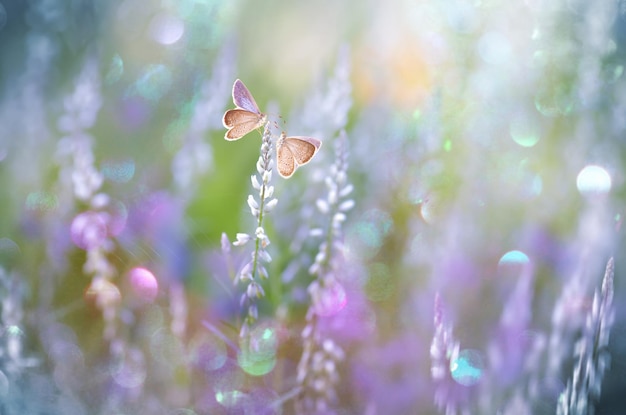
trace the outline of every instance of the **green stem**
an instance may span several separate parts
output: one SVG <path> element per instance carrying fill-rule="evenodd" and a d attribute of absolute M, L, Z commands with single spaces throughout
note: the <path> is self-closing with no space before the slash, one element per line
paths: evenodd
<path fill-rule="evenodd" d="M 261 194 L 260 198 L 261 198 L 259 209 L 259 214 L 257 226 L 257 229 L 261 227 L 263 218 L 264 208 L 264 203 L 266 184 L 263 182 L 261 190 Z M 255 230 L 255 247 L 253 263 L 252 277 L 254 281 L 256 279 L 258 256 L 259 246 L 260 242 L 258 237 L 256 237 L 256 228 Z"/>

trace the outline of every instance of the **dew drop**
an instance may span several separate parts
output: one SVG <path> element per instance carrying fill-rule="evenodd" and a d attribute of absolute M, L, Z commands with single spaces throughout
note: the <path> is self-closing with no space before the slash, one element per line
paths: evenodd
<path fill-rule="evenodd" d="M 427 198 L 423 199 L 420 205 L 420 213 L 423 220 L 427 223 L 431 225 L 436 223 L 440 220 L 442 213 L 442 204 L 439 197 L 434 195 L 429 195 Z"/>
<path fill-rule="evenodd" d="M 540 138 L 540 130 L 537 121 L 531 115 L 522 113 L 515 116 L 511 122 L 509 129 L 511 138 L 519 145 L 523 147 L 532 147 L 537 144 Z"/>
<path fill-rule="evenodd" d="M 509 278 L 516 279 L 522 276 L 527 271 L 530 264 L 530 259 L 524 252 L 517 250 L 513 250 L 504 254 L 500 259 L 498 263 L 498 274 L 500 278 Z"/>
<path fill-rule="evenodd" d="M 450 366 L 451 376 L 456 382 L 464 386 L 471 386 L 479 382 L 483 374 L 484 368 L 484 362 L 479 351 L 468 349 L 460 351 L 456 359 L 450 361 Z"/>
<path fill-rule="evenodd" d="M 238 363 L 242 370 L 247 373 L 254 376 L 261 376 L 270 372 L 274 367 L 276 363 L 276 352 L 278 345 L 278 337 L 275 329 L 271 324 L 265 323 L 261 323 L 254 327 L 246 337 L 240 338 L 240 350 L 237 357 Z"/>

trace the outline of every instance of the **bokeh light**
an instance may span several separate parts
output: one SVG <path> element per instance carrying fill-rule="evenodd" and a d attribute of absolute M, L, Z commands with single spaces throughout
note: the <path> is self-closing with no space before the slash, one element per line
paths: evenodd
<path fill-rule="evenodd" d="M 161 44 L 166 46 L 171 45 L 179 41 L 182 37 L 185 31 L 184 22 L 175 15 L 167 13 L 159 13 L 151 19 L 148 30 L 152 39 Z"/>
<path fill-rule="evenodd" d="M 51 211 L 55 210 L 58 206 L 59 202 L 57 196 L 53 194 L 46 192 L 32 192 L 27 196 L 26 201 L 26 208 L 30 210 L 38 211 L 42 212 Z"/>
<path fill-rule="evenodd" d="M 520 146 L 529 148 L 535 146 L 539 141 L 541 137 L 541 133 L 540 126 L 534 115 L 529 114 L 525 112 L 522 112 L 517 114 L 510 123 L 509 132 L 512 139 Z"/>
<path fill-rule="evenodd" d="M 389 213 L 379 209 L 372 209 L 361 214 L 361 219 L 354 224 L 349 230 L 347 236 L 351 249 L 354 254 L 368 258 L 373 257 L 379 250 L 383 243 L 384 239 L 391 231 L 393 227 L 393 221 Z"/>
<path fill-rule="evenodd" d="M 159 285 L 157 280 L 153 273 L 145 268 L 139 267 L 135 267 L 129 273 L 129 281 L 135 295 L 144 302 L 149 303 L 154 301 L 158 295 L 159 289 Z"/>
<path fill-rule="evenodd" d="M 142 76 L 135 82 L 135 90 L 140 96 L 153 103 L 155 103 L 161 99 L 169 90 L 172 86 L 173 78 L 171 71 L 168 67 L 162 64 L 152 64 L 145 66 Z"/>
<path fill-rule="evenodd" d="M 443 213 L 443 209 L 442 202 L 440 196 L 433 194 L 429 194 L 426 198 L 422 199 L 419 205 L 421 216 L 424 221 L 429 224 L 436 224 L 439 219 Z"/>
<path fill-rule="evenodd" d="M 457 357 L 450 361 L 450 369 L 452 378 L 461 385 L 466 386 L 471 386 L 476 384 L 481 380 L 485 368 L 482 356 L 479 351 L 470 349 L 464 349 L 459 352 Z"/>
<path fill-rule="evenodd" d="M 134 160 L 130 159 L 115 161 L 107 161 L 102 164 L 102 173 L 105 178 L 111 181 L 119 183 L 125 183 L 131 180 L 135 173 L 135 164 Z"/>
<path fill-rule="evenodd" d="M 276 364 L 276 354 L 278 346 L 278 338 L 276 330 L 270 323 L 260 323 L 253 328 L 247 336 L 240 339 L 240 350 L 237 356 L 237 360 L 242 370 L 251 375 L 256 376 L 261 376 L 266 374 L 273 370 Z"/>
<path fill-rule="evenodd" d="M 588 197 L 601 196 L 607 194 L 611 189 L 612 184 L 611 177 L 607 171 L 607 170 L 600 166 L 594 165 L 588 165 L 579 172 L 576 182 L 578 190 L 582 195 Z"/>
<path fill-rule="evenodd" d="M 164 363 L 165 366 L 172 369 L 184 363 L 186 359 L 186 355 L 185 348 L 180 338 L 172 333 L 168 327 L 162 327 L 153 333 L 150 339 L 150 351 L 154 359 Z"/>
<path fill-rule="evenodd" d="M 190 363 L 204 371 L 213 371 L 221 368 L 227 362 L 227 350 L 224 341 L 209 333 L 202 331 L 194 336 L 191 340 L 188 347 L 188 358 Z"/>
<path fill-rule="evenodd" d="M 529 257 L 524 252 L 517 250 L 511 250 L 513 251 L 506 252 L 500 259 L 498 263 L 498 274 L 500 278 L 511 278 L 515 280 L 523 275 L 528 273 L 531 263 Z"/>
<path fill-rule="evenodd" d="M 509 62 L 511 58 L 511 48 L 507 39 L 501 34 L 497 32 L 487 32 L 478 40 L 477 47 L 480 57 L 487 63 L 496 65 Z"/>
<path fill-rule="evenodd" d="M 241 402 L 245 395 L 240 389 L 243 385 L 244 373 L 235 363 L 230 360 L 216 373 L 208 374 L 214 381 L 213 389 L 215 401 L 222 406 L 229 408 L 233 408 Z"/>

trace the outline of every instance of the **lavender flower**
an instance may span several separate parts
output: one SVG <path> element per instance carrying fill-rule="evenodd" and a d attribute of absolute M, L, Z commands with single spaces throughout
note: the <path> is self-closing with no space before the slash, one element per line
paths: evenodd
<path fill-rule="evenodd" d="M 113 217 L 105 210 L 110 203 L 110 197 L 104 193 L 99 193 L 104 181 L 103 175 L 94 167 L 93 139 L 85 130 L 91 128 L 95 122 L 101 103 L 99 92 L 100 83 L 96 73 L 95 62 L 88 62 L 78 80 L 74 92 L 64 100 L 65 113 L 58 121 L 59 129 L 67 134 L 57 145 L 57 155 L 61 164 L 69 157 L 69 161 L 61 174 L 61 180 L 70 180 L 74 198 L 79 201 L 87 203 L 89 210 L 80 213 L 73 218 L 70 231 L 72 239 L 76 245 L 87 252 L 87 259 L 83 267 L 85 273 L 92 276 L 92 282 L 87 291 L 87 296 L 94 299 L 96 305 L 102 310 L 105 322 L 105 339 L 112 340 L 115 336 L 116 307 L 121 298 L 120 290 L 110 281 L 117 275 L 117 271 L 108 258 L 114 246 L 110 233 Z"/>
<path fill-rule="evenodd" d="M 319 247 L 315 260 L 308 272 L 315 277 L 308 287 L 311 303 L 306 315 L 306 326 L 302 332 L 303 350 L 297 370 L 297 380 L 302 391 L 296 403 L 298 414 L 330 414 L 337 399 L 335 389 L 339 383 L 338 366 L 344 359 L 344 350 L 334 341 L 325 335 L 319 325 L 319 318 L 331 317 L 340 311 L 345 304 L 345 292 L 337 277 L 341 274 L 340 263 L 343 251 L 342 225 L 346 218 L 346 214 L 354 205 L 354 201 L 347 198 L 352 190 L 352 186 L 347 180 L 347 135 L 342 131 L 335 144 L 336 161 L 331 167 L 325 182 L 327 189 L 327 197 L 316 202 L 319 211 L 327 218 L 326 228 L 312 230 L 312 234 L 325 236 Z"/>
<path fill-rule="evenodd" d="M 610 333 L 614 318 L 613 303 L 613 289 L 614 261 L 611 257 L 607 264 L 600 294 L 595 292 L 591 309 L 587 317 L 581 338 L 576 342 L 574 354 L 578 359 L 573 371 L 572 378 L 568 381 L 566 390 L 560 395 L 557 408 L 557 415 L 592 415 L 594 411 L 593 400 L 600 398 L 601 386 L 603 377 L 610 364 L 610 356 L 607 350 Z"/>
<path fill-rule="evenodd" d="M 454 338 L 452 325 L 446 318 L 439 293 L 436 293 L 434 304 L 434 324 L 435 330 L 432 341 L 430 350 L 431 362 L 431 375 L 436 387 L 434 399 L 437 407 L 442 412 L 444 409 L 446 414 L 455 414 L 457 409 L 457 404 L 452 393 L 452 387 L 450 375 L 450 362 L 456 359 L 459 353 L 459 342 Z"/>
<path fill-rule="evenodd" d="M 277 205 L 277 199 L 272 197 L 274 192 L 274 187 L 270 184 L 272 176 L 271 141 L 270 123 L 266 123 L 263 135 L 259 158 L 256 164 L 258 175 L 251 176 L 252 187 L 258 191 L 258 199 L 252 195 L 248 196 L 247 202 L 253 216 L 257 219 L 256 228 L 253 235 L 241 233 L 237 233 L 237 239 L 232 245 L 241 246 L 254 239 L 254 248 L 249 262 L 245 263 L 235 278 L 235 284 L 241 283 L 247 285 L 240 299 L 240 305 L 248 310 L 240 332 L 242 338 L 247 336 L 253 323 L 258 319 L 258 313 L 257 300 L 265 296 L 264 290 L 261 284 L 261 279 L 267 279 L 269 275 L 263 263 L 271 263 L 271 257 L 266 249 L 269 245 L 270 241 L 263 227 L 264 215 L 272 210 Z"/>

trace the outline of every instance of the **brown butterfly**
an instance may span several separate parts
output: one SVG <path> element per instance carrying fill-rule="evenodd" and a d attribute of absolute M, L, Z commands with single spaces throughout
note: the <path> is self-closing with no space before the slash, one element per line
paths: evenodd
<path fill-rule="evenodd" d="M 253 97 L 241 80 L 237 79 L 233 86 L 232 93 L 233 101 L 236 106 L 235 110 L 234 108 L 226 111 L 223 117 L 223 126 L 228 129 L 225 135 L 225 139 L 230 141 L 239 139 L 250 132 L 264 125 L 267 120 L 267 116 L 260 111 Z"/>
<path fill-rule="evenodd" d="M 303 165 L 309 162 L 317 152 L 323 143 L 316 138 L 301 136 L 295 136 L 287 137 L 283 131 L 277 143 L 277 166 L 279 174 L 284 178 L 288 178 L 292 176 L 298 166 Z"/>

